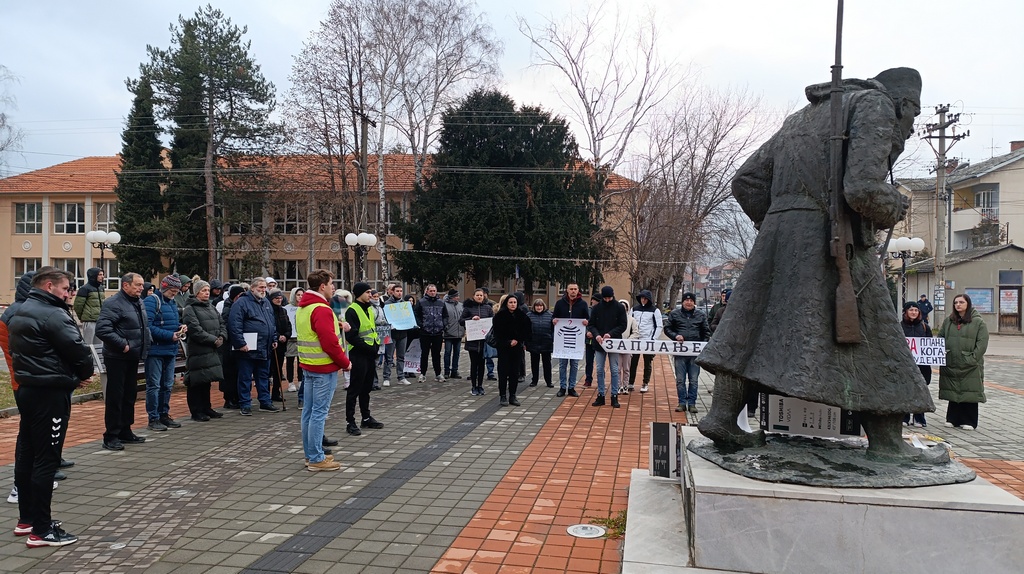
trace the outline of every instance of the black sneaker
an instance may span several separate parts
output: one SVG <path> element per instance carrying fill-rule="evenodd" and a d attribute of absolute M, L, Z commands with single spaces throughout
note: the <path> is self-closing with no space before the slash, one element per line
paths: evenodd
<path fill-rule="evenodd" d="M 358 426 L 353 422 L 347 424 L 346 431 L 347 433 L 353 436 L 360 436 L 362 433 Z"/>
<path fill-rule="evenodd" d="M 176 422 L 168 416 L 160 417 L 160 422 L 164 425 L 169 428 L 180 428 L 181 424 Z"/>
<path fill-rule="evenodd" d="M 499 406 L 509 406 L 509 402 L 506 396 L 500 396 L 499 401 Z"/>
<path fill-rule="evenodd" d="M 205 414 L 212 419 L 215 418 L 222 418 L 224 415 L 216 410 L 210 409 L 203 412 Z"/>
<path fill-rule="evenodd" d="M 340 443 L 336 440 L 327 438 L 325 434 L 322 440 L 322 446 L 325 447 L 336 446 Z"/>
<path fill-rule="evenodd" d="M 510 395 L 508 400 L 508 404 L 514 406 L 521 406 L 515 395 Z"/>
<path fill-rule="evenodd" d="M 536 381 L 532 381 L 529 385 L 529 387 L 536 387 L 538 384 L 538 382 Z"/>
<path fill-rule="evenodd" d="M 163 432 L 168 430 L 168 427 L 161 422 L 161 421 L 157 419 L 153 419 L 149 421 L 148 428 L 150 430 Z"/>
<path fill-rule="evenodd" d="M 574 388 L 570 388 L 567 393 L 568 393 L 568 396 L 573 397 L 577 397 L 579 396 L 577 392 Z"/>
<path fill-rule="evenodd" d="M 122 443 L 127 444 L 140 444 L 146 441 L 146 437 L 142 437 L 133 434 L 129 437 L 125 437 L 117 439 Z"/>
<path fill-rule="evenodd" d="M 57 470 L 54 476 L 54 480 L 60 481 L 61 480 L 65 480 L 67 477 L 66 473 L 63 472 L 59 470 Z"/>
<path fill-rule="evenodd" d="M 558 392 L 556 394 L 557 397 L 562 397 L 566 396 L 566 389 L 562 389 L 560 388 Z"/>
<path fill-rule="evenodd" d="M 322 448 L 323 451 L 325 455 L 332 455 L 333 453 L 333 451 L 329 448 Z"/>
<path fill-rule="evenodd" d="M 611 396 L 611 406 L 614 408 L 620 408 L 620 404 L 616 395 Z"/>
<path fill-rule="evenodd" d="M 457 373 L 452 373 L 451 375 L 446 378 L 452 379 L 459 380 L 463 378 Z"/>
<path fill-rule="evenodd" d="M 63 469 L 64 468 L 69 468 L 74 466 L 76 462 L 67 460 L 61 458 L 61 461 L 59 465 L 59 468 Z"/>
<path fill-rule="evenodd" d="M 597 407 L 606 405 L 605 404 L 605 396 L 599 394 L 595 400 L 592 404 L 592 406 Z"/>
<path fill-rule="evenodd" d="M 102 448 L 113 451 L 123 451 L 124 447 L 123 443 L 119 440 L 116 439 L 111 441 L 103 441 Z"/>
<path fill-rule="evenodd" d="M 360 425 L 362 428 L 381 429 L 385 426 L 381 423 L 372 417 L 372 416 L 362 420 Z"/>
<path fill-rule="evenodd" d="M 203 422 L 207 422 L 211 419 L 208 415 L 204 414 L 196 414 L 198 415 L 194 415 L 190 418 L 194 421 Z"/>
<path fill-rule="evenodd" d="M 40 536 L 31 533 L 26 540 L 26 546 L 32 548 L 50 546 L 63 546 L 72 544 L 78 541 L 78 537 L 63 530 L 60 526 L 59 522 L 53 521 L 48 531 Z"/>
<path fill-rule="evenodd" d="M 497 380 L 496 376 L 494 375 L 487 375 L 486 378 L 486 380 L 493 381 Z"/>
<path fill-rule="evenodd" d="M 251 416 L 252 414 L 251 408 L 247 407 L 241 407 L 239 413 L 240 411 L 240 415 L 245 416 Z"/>
<path fill-rule="evenodd" d="M 545 385 L 549 388 L 553 388 L 553 383 L 549 382 Z"/>
<path fill-rule="evenodd" d="M 259 404 L 259 411 L 264 412 L 278 413 L 280 410 L 272 404 Z"/>

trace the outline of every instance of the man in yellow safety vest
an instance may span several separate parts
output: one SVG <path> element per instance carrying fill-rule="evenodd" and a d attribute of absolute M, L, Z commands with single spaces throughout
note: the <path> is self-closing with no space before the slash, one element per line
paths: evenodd
<path fill-rule="evenodd" d="M 304 372 L 305 395 L 301 414 L 301 428 L 306 465 L 309 471 L 327 471 L 338 470 L 341 465 L 323 451 L 324 427 L 337 384 L 339 370 L 349 371 L 353 366 L 340 344 L 341 326 L 329 303 L 335 291 L 333 277 L 329 271 L 317 268 L 307 276 L 308 289 L 299 302 L 299 308 L 296 313 L 297 346 L 300 366 Z"/>
<path fill-rule="evenodd" d="M 361 428 L 381 429 L 384 425 L 371 416 L 369 403 L 375 372 L 376 360 L 380 343 L 375 322 L 375 311 L 370 301 L 370 285 L 364 282 L 358 282 L 353 287 L 352 292 L 354 299 L 353 303 L 346 311 L 345 320 L 354 327 L 345 334 L 348 349 L 351 357 L 352 367 L 346 398 L 346 409 L 347 431 L 350 435 L 356 436 L 361 435 Z M 355 408 L 357 400 L 362 418 L 360 426 L 355 424 Z"/>

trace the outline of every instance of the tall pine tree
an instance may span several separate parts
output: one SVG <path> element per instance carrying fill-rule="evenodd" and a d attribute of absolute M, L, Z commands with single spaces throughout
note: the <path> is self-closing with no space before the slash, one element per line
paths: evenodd
<path fill-rule="evenodd" d="M 163 244 L 167 231 L 164 220 L 164 199 L 161 194 L 161 185 L 165 180 L 166 172 L 161 161 L 162 148 L 159 138 L 160 129 L 154 117 L 152 86 L 148 78 L 144 75 L 138 79 L 125 82 L 135 97 L 122 136 L 121 164 L 115 190 L 118 200 L 116 216 L 117 230 L 122 235 L 122 242 L 112 247 L 122 272 L 136 272 L 148 279 L 165 270 L 158 247 Z"/>
<path fill-rule="evenodd" d="M 535 107 L 517 108 L 512 98 L 495 90 L 476 90 L 444 114 L 438 152 L 433 157 L 432 172 L 413 201 L 409 221 L 396 225 L 396 232 L 413 245 L 413 250 L 395 254 L 403 279 L 416 282 L 431 281 L 450 284 L 464 271 L 483 281 L 488 277 L 509 277 L 519 268 L 529 294 L 534 279 L 555 281 L 576 280 L 583 283 L 596 273 L 590 260 L 600 257 L 592 240 L 595 228 L 588 214 L 595 195 L 594 180 L 582 172 L 576 143 L 565 121 Z M 439 255 L 428 251 L 460 255 Z"/>

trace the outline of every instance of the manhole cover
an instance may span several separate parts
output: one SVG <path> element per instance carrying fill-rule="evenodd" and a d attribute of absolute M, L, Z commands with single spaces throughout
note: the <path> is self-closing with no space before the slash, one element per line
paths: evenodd
<path fill-rule="evenodd" d="M 115 543 L 110 545 L 110 549 L 117 550 L 125 548 L 128 545 L 125 543 Z"/>
<path fill-rule="evenodd" d="M 567 527 L 567 532 L 574 537 L 585 538 L 598 538 L 603 536 L 607 533 L 605 527 L 587 524 L 578 524 Z"/>

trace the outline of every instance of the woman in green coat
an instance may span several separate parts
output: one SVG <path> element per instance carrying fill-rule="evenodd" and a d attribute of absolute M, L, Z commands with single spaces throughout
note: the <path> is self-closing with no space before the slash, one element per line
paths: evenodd
<path fill-rule="evenodd" d="M 195 282 L 195 297 L 188 301 L 183 314 L 183 321 L 188 326 L 187 335 L 188 356 L 187 361 L 187 401 L 193 420 L 208 421 L 212 418 L 219 418 L 223 415 L 212 409 L 210 395 L 212 381 L 222 381 L 224 377 L 219 349 L 227 338 L 226 327 L 222 318 L 210 301 L 210 288 L 207 282 L 200 280 Z"/>
<path fill-rule="evenodd" d="M 946 427 L 958 427 L 964 430 L 975 430 L 978 425 L 978 404 L 986 401 L 984 390 L 984 355 L 987 349 L 989 336 L 986 324 L 972 305 L 970 297 L 965 294 L 957 294 L 953 300 L 953 312 L 944 321 L 937 336 L 944 338 L 946 351 L 945 366 L 940 367 L 939 398 L 948 401 Z"/>

